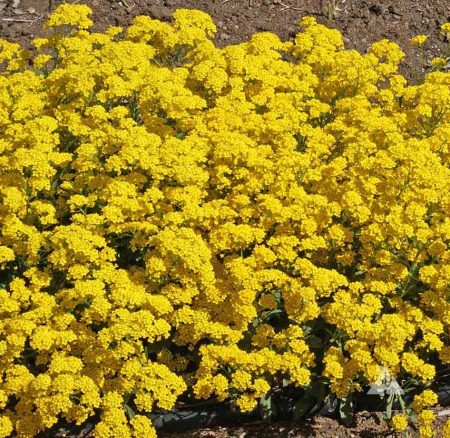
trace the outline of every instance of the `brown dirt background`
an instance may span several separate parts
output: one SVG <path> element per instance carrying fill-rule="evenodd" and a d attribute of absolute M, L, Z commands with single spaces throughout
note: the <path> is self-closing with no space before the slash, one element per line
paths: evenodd
<path fill-rule="evenodd" d="M 420 75 L 419 49 L 410 44 L 410 39 L 417 34 L 425 34 L 430 37 L 426 45 L 426 59 L 443 54 L 446 45 L 439 36 L 440 25 L 450 20 L 450 0 L 193 0 L 66 0 L 70 3 L 87 3 L 94 11 L 95 30 L 102 30 L 112 25 L 127 26 L 136 15 L 148 15 L 164 21 L 169 21 L 173 11 L 181 7 L 200 9 L 209 13 L 218 27 L 215 43 L 220 47 L 245 41 L 255 32 L 264 31 L 271 31 L 277 34 L 284 40 L 292 40 L 296 33 L 300 31 L 298 24 L 300 17 L 307 15 L 315 16 L 319 22 L 338 29 L 342 32 L 347 48 L 353 48 L 364 53 L 372 42 L 387 38 L 399 44 L 407 56 L 401 67 L 401 71 L 409 80 L 416 80 Z M 50 12 L 64 0 L 0 0 L 0 37 L 20 43 L 29 48 L 31 39 L 42 34 L 41 26 Z M 331 3 L 335 3 L 335 11 L 333 19 L 329 20 L 328 9 Z"/>
<path fill-rule="evenodd" d="M 420 75 L 420 50 L 410 44 L 410 39 L 417 34 L 425 34 L 429 36 L 425 51 L 427 60 L 444 53 L 446 45 L 439 36 L 440 25 L 450 20 L 450 0 L 334 0 L 335 10 L 331 21 L 328 13 L 331 0 L 120 0 L 68 0 L 69 3 L 86 3 L 94 10 L 94 30 L 100 31 L 110 26 L 127 26 L 136 15 L 146 15 L 168 22 L 173 12 L 180 7 L 200 9 L 210 14 L 219 29 L 214 42 L 220 47 L 245 41 L 255 32 L 268 31 L 276 33 L 284 40 L 292 40 L 300 30 L 298 23 L 301 17 L 306 15 L 315 16 L 320 23 L 341 30 L 347 48 L 354 49 L 364 53 L 372 42 L 387 38 L 399 44 L 407 56 L 401 66 L 401 73 L 414 82 Z M 375 414 L 358 414 L 353 427 L 345 427 L 335 420 L 323 417 L 317 417 L 301 425 L 283 424 L 258 424 L 229 428 L 204 429 L 190 433 L 174 434 L 162 434 L 162 436 L 205 437 L 337 437 L 383 437 L 393 436 Z M 0 37 L 13 42 L 19 42 L 25 47 L 31 47 L 31 39 L 43 35 L 42 26 L 48 14 L 64 0 L 0 0 Z M 450 410 L 446 410 L 439 418 L 438 423 L 450 418 Z"/>

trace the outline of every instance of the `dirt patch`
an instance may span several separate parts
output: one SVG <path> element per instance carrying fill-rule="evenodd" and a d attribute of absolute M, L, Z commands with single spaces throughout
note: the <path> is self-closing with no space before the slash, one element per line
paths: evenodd
<path fill-rule="evenodd" d="M 356 49 L 361 52 L 365 52 L 371 43 L 380 39 L 387 38 L 398 43 L 408 55 L 401 68 L 401 72 L 411 79 L 417 78 L 420 72 L 419 50 L 410 44 L 410 39 L 417 34 L 425 34 L 429 36 L 426 48 L 426 58 L 442 55 L 447 45 L 439 38 L 439 26 L 450 19 L 450 2 L 446 0 L 434 0 L 430 3 L 417 0 L 164 0 L 84 0 L 94 11 L 95 30 L 102 30 L 112 25 L 127 26 L 136 15 L 147 15 L 168 22 L 173 12 L 180 7 L 201 9 L 209 13 L 213 18 L 218 28 L 215 43 L 219 46 L 238 43 L 246 40 L 253 34 L 260 31 L 272 31 L 285 40 L 291 40 L 300 29 L 298 25 L 299 18 L 305 15 L 315 16 L 319 22 L 338 29 L 342 32 L 347 47 Z M 28 47 L 32 38 L 42 35 L 42 25 L 48 15 L 62 0 L 0 0 L 0 36 L 11 41 L 19 42 Z M 69 2 L 77 3 L 81 0 L 69 0 Z"/>
<path fill-rule="evenodd" d="M 238 427 L 226 428 L 222 427 L 211 429 L 204 429 L 196 431 L 177 434 L 160 434 L 160 438 L 178 438 L 182 436 L 185 438 L 257 438 L 267 437 L 280 438 L 351 438 L 358 437 L 373 438 L 378 437 L 395 438 L 394 434 L 390 433 L 385 423 L 374 414 L 364 412 L 357 415 L 354 425 L 347 428 L 334 419 L 320 416 L 293 426 L 292 422 L 283 422 L 272 424 L 262 422 L 243 425 Z"/>
<path fill-rule="evenodd" d="M 400 434 L 392 431 L 381 417 L 381 414 L 363 411 L 356 414 L 352 424 L 345 426 L 336 419 L 322 416 L 318 416 L 304 421 L 296 425 L 291 422 L 283 422 L 271 424 L 261 422 L 257 422 L 237 427 L 220 427 L 179 433 L 159 433 L 158 438 L 264 438 L 268 437 L 273 438 L 400 438 Z M 445 422 L 450 419 L 450 410 L 444 410 L 439 407 L 435 409 L 437 418 L 435 422 L 436 438 L 442 438 L 442 429 Z M 408 427 L 408 436 L 413 438 L 418 436 L 418 431 Z"/>
<path fill-rule="evenodd" d="M 352 423 L 346 426 L 334 418 L 319 415 L 296 423 L 289 421 L 270 423 L 259 421 L 232 427 L 201 428 L 193 431 L 171 432 L 158 432 L 158 438 L 284 438 L 399 438 L 400 434 L 392 431 L 381 417 L 381 413 L 362 411 L 356 414 Z M 38 436 L 42 438 L 93 438 L 92 429 L 95 425 L 89 423 L 89 427 L 79 428 L 73 431 L 63 428 L 48 434 L 44 433 Z M 450 419 L 450 410 L 439 406 L 434 409 L 437 418 L 435 422 L 436 438 L 443 438 L 442 429 L 446 421 Z M 408 428 L 408 436 L 413 438 L 418 436 L 417 429 Z"/>

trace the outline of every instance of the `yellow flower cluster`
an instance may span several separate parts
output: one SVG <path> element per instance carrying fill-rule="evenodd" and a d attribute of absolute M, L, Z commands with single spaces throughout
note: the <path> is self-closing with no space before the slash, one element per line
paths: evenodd
<path fill-rule="evenodd" d="M 311 16 L 301 19 L 302 30 L 292 42 L 284 42 L 270 32 L 255 33 L 247 42 L 219 49 L 211 41 L 216 29 L 210 17 L 199 10 L 178 9 L 169 24 L 138 16 L 127 30 L 115 26 L 102 33 L 91 32 L 88 6 L 64 4 L 58 7 L 45 25 L 53 31 L 48 37 L 34 39 L 34 56 L 19 46 L 0 39 L 0 437 L 17 436 L 31 438 L 63 419 L 79 424 L 98 413 L 95 437 L 155 437 L 155 432 L 145 414 L 158 407 L 170 410 L 190 386 L 196 398 L 233 399 L 242 410 L 250 410 L 280 379 L 303 388 L 320 376 L 340 398 L 378 380 L 384 368 L 401 381 L 411 379 L 424 385 L 435 377 L 437 365 L 450 364 L 450 73 L 431 71 L 420 84 L 411 87 L 397 71 L 404 52 L 388 39 L 373 44 L 365 55 L 345 48 L 340 33 L 318 24 Z M 430 434 L 432 395 L 425 392 L 414 401 L 423 437 Z M 407 427 L 401 415 L 392 421 L 397 431 Z"/>
<path fill-rule="evenodd" d="M 408 424 L 407 419 L 407 417 L 403 414 L 397 414 L 393 416 L 392 421 L 393 428 L 397 431 L 402 431 L 406 429 Z"/>
<path fill-rule="evenodd" d="M 422 35 L 417 35 L 411 39 L 411 44 L 415 45 L 420 47 L 424 45 L 428 39 L 428 35 L 424 35 L 420 34 Z"/>

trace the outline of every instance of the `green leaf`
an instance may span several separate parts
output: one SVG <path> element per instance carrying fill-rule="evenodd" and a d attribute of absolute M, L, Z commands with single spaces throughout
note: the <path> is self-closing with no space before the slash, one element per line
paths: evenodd
<path fill-rule="evenodd" d="M 349 396 L 340 400 L 339 409 L 339 411 L 340 417 L 344 424 L 348 424 L 352 421 L 353 417 L 353 400 L 351 395 L 349 395 Z"/>
<path fill-rule="evenodd" d="M 338 400 L 337 398 L 334 394 L 330 393 L 325 397 L 324 402 L 324 404 L 322 408 L 321 412 L 328 414 L 336 411 L 336 409 L 338 405 Z"/>
<path fill-rule="evenodd" d="M 267 319 L 268 319 L 274 315 L 276 315 L 284 312 L 283 311 L 282 309 L 274 309 L 270 311 L 265 313 L 264 316 L 265 321 Z"/>
<path fill-rule="evenodd" d="M 260 399 L 259 406 L 260 415 L 263 420 L 268 421 L 275 415 L 276 415 L 276 408 L 274 403 L 273 402 L 272 395 L 268 392 Z"/>
<path fill-rule="evenodd" d="M 306 337 L 306 340 L 309 346 L 313 349 L 322 348 L 322 340 L 318 337 L 314 335 L 311 335 Z"/>
<path fill-rule="evenodd" d="M 395 398 L 395 395 L 393 394 L 389 394 L 387 401 L 386 410 L 386 415 L 388 419 L 391 419 L 392 417 L 392 409 Z"/>
<path fill-rule="evenodd" d="M 298 422 L 300 420 L 315 406 L 316 402 L 316 400 L 312 397 L 308 395 L 303 398 L 299 400 L 295 403 L 292 418 L 294 422 Z"/>
<path fill-rule="evenodd" d="M 131 420 L 135 417 L 135 413 L 133 409 L 127 404 L 124 405 L 125 409 L 125 410 L 130 420 Z"/>
<path fill-rule="evenodd" d="M 315 382 L 311 384 L 307 391 L 316 401 L 314 408 L 313 407 L 314 410 L 319 409 L 327 395 L 327 390 L 326 385 L 322 382 Z"/>

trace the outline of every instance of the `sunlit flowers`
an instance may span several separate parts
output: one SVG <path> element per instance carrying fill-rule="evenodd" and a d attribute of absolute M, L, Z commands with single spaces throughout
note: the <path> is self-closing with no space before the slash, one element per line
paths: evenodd
<path fill-rule="evenodd" d="M 436 378 L 439 366 L 450 363 L 449 329 L 450 237 L 450 84 L 441 58 L 421 83 L 411 87 L 398 71 L 405 52 L 389 39 L 373 43 L 365 54 L 345 49 L 341 34 L 306 16 L 300 20 L 301 32 L 288 44 L 269 31 L 256 34 L 242 44 L 218 48 L 212 42 L 216 29 L 212 19 L 202 11 L 179 9 L 169 24 L 147 17 L 136 17 L 128 29 L 110 28 L 103 33 L 91 32 L 91 11 L 86 5 L 63 4 L 46 21 L 51 34 L 34 40 L 34 54 L 0 39 L 0 437 L 16 436 L 33 437 L 62 421 L 79 424 L 99 414 L 95 437 L 152 437 L 157 435 L 147 414 L 157 409 L 170 409 L 187 398 L 228 400 L 243 411 L 252 410 L 279 385 L 310 389 L 319 382 L 341 400 L 388 375 L 412 386 L 414 394 L 412 405 L 422 436 L 431 436 L 437 394 L 425 388 Z M 406 429 L 409 418 L 397 413 L 390 423 L 397 432 Z M 423 48 L 427 36 L 419 35 L 412 42 Z"/>

